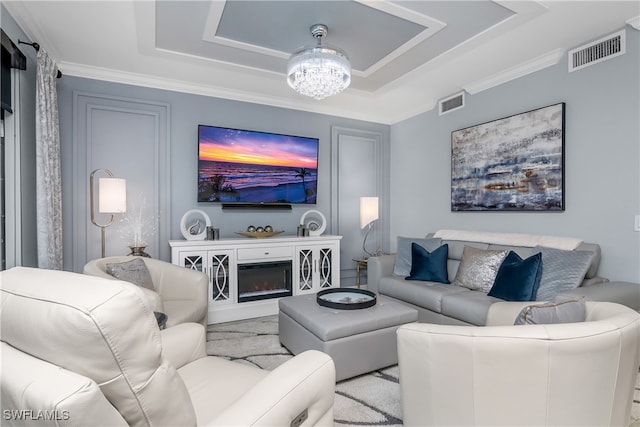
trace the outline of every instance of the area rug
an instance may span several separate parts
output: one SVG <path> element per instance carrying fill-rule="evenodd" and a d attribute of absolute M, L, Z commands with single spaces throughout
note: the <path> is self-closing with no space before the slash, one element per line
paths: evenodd
<path fill-rule="evenodd" d="M 338 382 L 336 386 L 334 406 L 334 414 L 335 424 L 341 426 L 402 426 L 398 367 L 394 366 L 367 374 Z M 277 315 L 259 318 L 213 325 L 208 325 L 207 338 L 207 350 L 208 354 L 259 367 L 263 369 L 272 370 L 292 357 L 291 353 L 280 345 L 278 334 L 278 322 Z M 631 417 L 631 427 L 640 427 L 640 373 L 636 379 L 634 399 Z"/>
<path fill-rule="evenodd" d="M 336 388 L 334 406 L 334 419 L 337 426 L 402 426 L 397 365 L 389 368 L 338 382 Z M 280 345 L 278 334 L 278 320 L 276 315 L 254 319 L 213 325 L 208 325 L 207 342 L 207 354 L 218 356 L 241 363 L 257 366 L 263 369 L 272 370 L 292 357 L 291 353 Z"/>

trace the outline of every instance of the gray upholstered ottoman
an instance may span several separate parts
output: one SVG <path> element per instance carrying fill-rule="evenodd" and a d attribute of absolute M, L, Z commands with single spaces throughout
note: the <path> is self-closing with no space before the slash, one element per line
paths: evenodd
<path fill-rule="evenodd" d="M 325 352 L 333 358 L 336 368 L 336 381 L 348 378 L 396 364 L 397 360 L 396 330 L 400 325 L 417 321 L 417 310 L 379 295 L 375 306 L 369 308 L 356 310 L 340 310 L 323 307 L 317 304 L 315 294 L 280 298 L 279 303 L 279 337 L 282 344 L 294 354 L 298 354 L 306 350 L 313 349 Z"/>

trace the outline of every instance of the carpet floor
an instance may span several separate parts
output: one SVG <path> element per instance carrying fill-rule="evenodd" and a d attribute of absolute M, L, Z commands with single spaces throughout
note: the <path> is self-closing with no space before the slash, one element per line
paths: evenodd
<path fill-rule="evenodd" d="M 338 382 L 336 386 L 334 406 L 334 414 L 335 424 L 341 426 L 402 426 L 398 366 L 393 366 L 388 368 Z M 219 324 L 207 326 L 207 350 L 208 354 L 259 367 L 263 369 L 272 370 L 292 357 L 291 353 L 280 345 L 278 334 L 278 322 L 277 315 L 259 318 Z M 640 427 L 640 373 L 636 379 L 636 384 L 630 426 Z"/>

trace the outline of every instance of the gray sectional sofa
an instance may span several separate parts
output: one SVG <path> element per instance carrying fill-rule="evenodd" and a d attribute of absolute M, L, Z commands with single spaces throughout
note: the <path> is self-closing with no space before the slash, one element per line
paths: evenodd
<path fill-rule="evenodd" d="M 398 253 L 373 257 L 368 259 L 368 289 L 379 294 L 395 299 L 418 310 L 418 322 L 459 325 L 484 325 L 489 308 L 494 303 L 503 300 L 488 295 L 486 291 L 470 289 L 457 285 L 454 281 L 462 260 L 465 246 L 488 250 L 512 250 L 524 259 L 549 245 L 567 243 L 558 238 L 558 242 L 549 237 L 498 233 L 469 232 L 454 230 L 442 230 L 428 235 L 424 239 L 398 238 Z M 590 260 L 583 264 L 582 271 L 576 266 L 570 265 L 572 256 L 566 248 L 559 252 L 569 254 L 560 261 L 566 262 L 559 270 L 585 275 L 576 284 L 576 288 L 560 290 L 553 299 L 563 299 L 584 296 L 586 300 L 618 302 L 635 310 L 640 310 L 640 284 L 624 282 L 611 282 L 597 275 L 601 254 L 599 245 L 573 239 L 574 251 L 590 253 Z M 403 263 L 411 262 L 410 245 L 412 241 L 433 248 L 443 244 L 448 244 L 447 272 L 450 284 L 427 281 L 405 280 L 405 274 L 397 274 Z M 542 267 L 544 275 L 544 262 Z"/>

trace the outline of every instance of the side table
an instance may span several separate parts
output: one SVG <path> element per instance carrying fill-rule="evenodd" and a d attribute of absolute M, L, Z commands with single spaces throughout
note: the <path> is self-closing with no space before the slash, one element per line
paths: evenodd
<path fill-rule="evenodd" d="M 361 282 L 361 270 L 363 267 L 367 269 L 368 261 L 366 258 L 354 258 L 353 260 L 356 264 L 356 284 L 357 288 L 360 288 Z"/>

